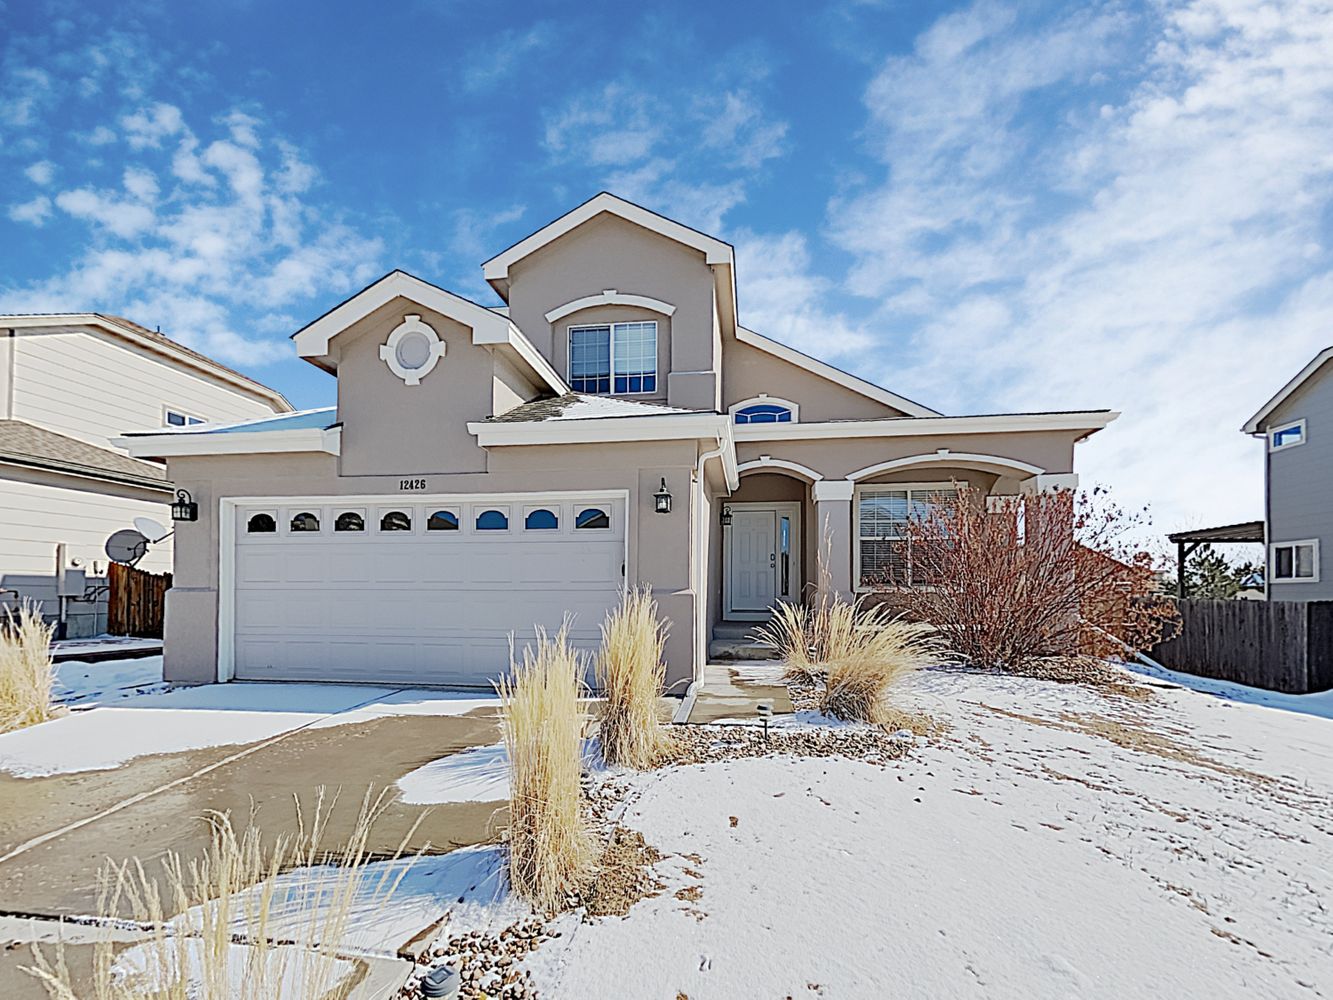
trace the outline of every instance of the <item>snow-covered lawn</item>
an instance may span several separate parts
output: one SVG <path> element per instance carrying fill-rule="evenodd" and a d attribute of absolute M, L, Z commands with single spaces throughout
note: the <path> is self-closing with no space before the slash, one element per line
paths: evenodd
<path fill-rule="evenodd" d="M 1084 687 L 960 672 L 931 672 L 915 678 L 900 698 L 949 726 L 944 735 L 917 742 L 908 757 L 883 767 L 845 758 L 758 758 L 607 777 L 627 788 L 619 819 L 667 856 L 655 869 L 667 890 L 636 905 L 626 918 L 560 917 L 553 926 L 562 933 L 525 962 L 544 998 L 852 997 L 952 998 L 1333 997 L 1333 721 L 1160 686 L 1146 702 L 1105 696 Z M 514 918 L 511 901 L 456 912 L 446 935 L 478 926 L 496 930 Z"/>
<path fill-rule="evenodd" d="M 141 657 L 94 661 L 64 660 L 55 664 L 56 682 L 52 691 L 56 701 L 64 706 L 85 708 L 98 703 L 109 702 L 163 689 L 163 656 L 155 655 Z"/>

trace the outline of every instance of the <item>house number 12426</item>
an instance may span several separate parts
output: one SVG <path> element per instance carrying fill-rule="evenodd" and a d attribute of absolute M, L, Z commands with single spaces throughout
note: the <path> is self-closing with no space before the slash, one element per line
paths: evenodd
<path fill-rule="evenodd" d="M 427 481 L 423 478 L 415 478 L 411 479 L 400 479 L 400 490 L 404 491 L 425 490 L 427 486 Z"/>

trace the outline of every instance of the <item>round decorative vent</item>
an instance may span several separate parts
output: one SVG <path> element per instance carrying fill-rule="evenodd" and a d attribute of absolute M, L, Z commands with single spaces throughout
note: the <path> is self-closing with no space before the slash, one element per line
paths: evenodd
<path fill-rule="evenodd" d="M 380 346 L 380 357 L 394 374 L 410 386 L 416 385 L 432 371 L 438 361 L 445 353 L 446 346 L 432 327 L 422 321 L 420 315 L 409 314 L 389 335 L 384 345 Z"/>

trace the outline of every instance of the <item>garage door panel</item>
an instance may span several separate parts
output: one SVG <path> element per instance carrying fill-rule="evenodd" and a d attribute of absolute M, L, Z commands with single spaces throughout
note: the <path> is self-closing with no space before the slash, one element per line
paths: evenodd
<path fill-rule="evenodd" d="M 471 531 L 474 516 L 463 514 L 464 531 L 431 533 L 424 531 L 424 506 L 415 510 L 413 532 L 379 533 L 369 517 L 367 533 L 320 532 L 317 536 L 247 535 L 243 529 L 250 511 L 239 510 L 236 557 L 235 628 L 236 676 L 241 679 L 340 680 L 413 684 L 462 684 L 485 687 L 509 668 L 512 634 L 520 650 L 531 643 L 535 625 L 555 633 L 567 616 L 573 617 L 572 643 L 591 654 L 600 644 L 599 626 L 607 610 L 619 601 L 624 557 L 624 504 L 613 505 L 613 532 L 527 532 L 511 504 L 511 530 L 491 533 Z M 396 497 L 370 507 L 400 507 Z M 330 528 L 334 520 L 327 508 L 320 524 Z M 531 505 L 556 505 L 538 496 Z M 603 500 L 576 506 L 610 506 Z M 275 501 L 265 510 L 289 506 Z"/>

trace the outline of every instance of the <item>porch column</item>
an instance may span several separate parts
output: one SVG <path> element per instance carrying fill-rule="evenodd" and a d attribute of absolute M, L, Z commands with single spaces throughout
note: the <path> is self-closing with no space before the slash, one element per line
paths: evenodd
<path fill-rule="evenodd" d="M 1079 484 L 1079 477 L 1077 473 L 1063 473 L 1061 474 L 1040 474 L 1021 481 L 1020 488 L 1022 493 L 1029 494 L 1051 492 L 1057 489 L 1072 491 L 1077 489 Z"/>
<path fill-rule="evenodd" d="M 816 597 L 830 599 L 838 595 L 850 601 L 854 597 L 852 546 L 856 543 L 853 534 L 852 502 L 855 483 L 848 480 L 821 480 L 813 483 L 812 490 L 815 506 L 817 538 Z"/>

